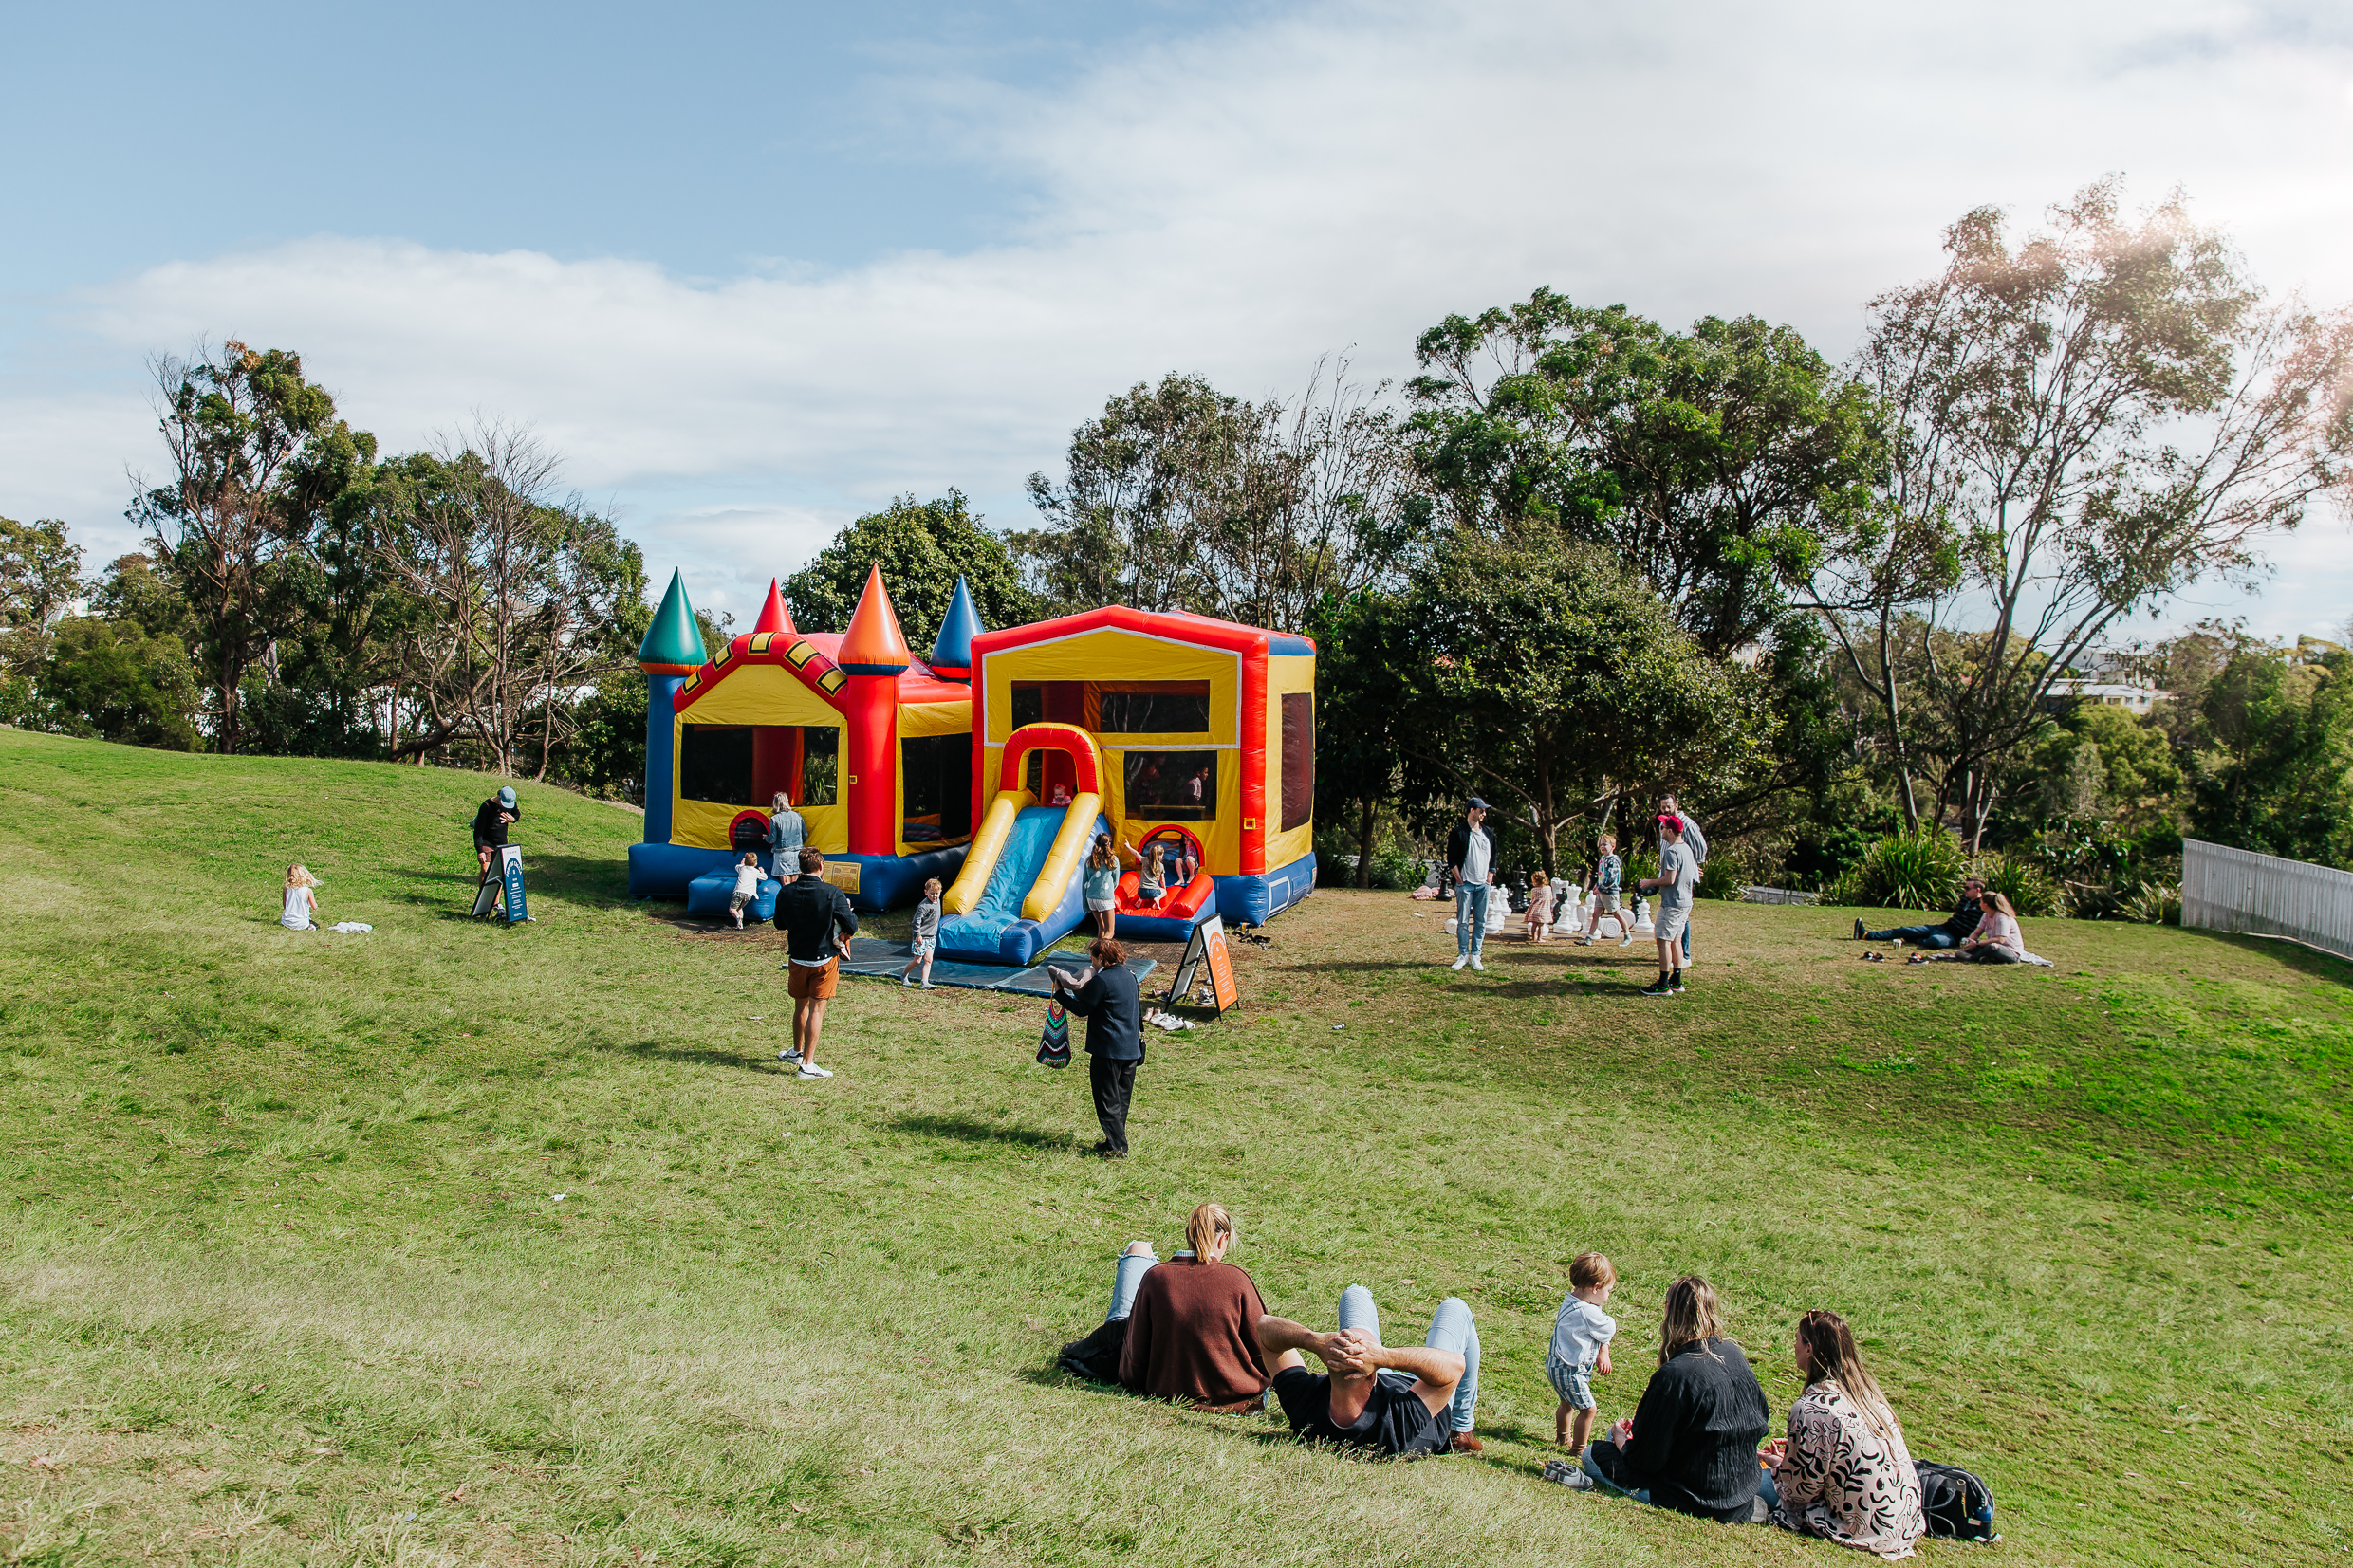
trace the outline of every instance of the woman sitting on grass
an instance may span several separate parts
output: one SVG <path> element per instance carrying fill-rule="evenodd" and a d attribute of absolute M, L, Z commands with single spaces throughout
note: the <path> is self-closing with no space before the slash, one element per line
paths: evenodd
<path fill-rule="evenodd" d="M 1847 1322 L 1834 1311 L 1807 1312 L 1797 1323 L 1793 1356 L 1806 1387 L 1790 1411 L 1787 1436 L 1772 1443 L 1759 1455 L 1770 1465 L 1777 1500 L 1770 1514 L 1774 1524 L 1893 1559 L 1910 1556 L 1926 1528 L 1921 1491 L 1904 1438 L 1887 1401 L 1862 1361 Z"/>
<path fill-rule="evenodd" d="M 1106 1370 L 1117 1338 L 1117 1379 L 1124 1388 L 1150 1396 L 1184 1400 L 1198 1408 L 1233 1412 L 1261 1407 L 1270 1376 L 1254 1330 L 1265 1307 L 1248 1272 L 1222 1261 L 1234 1239 L 1234 1222 L 1221 1206 L 1209 1202 L 1195 1208 L 1186 1225 L 1187 1248 L 1162 1263 L 1148 1242 L 1132 1242 L 1118 1260 L 1111 1302 L 1102 1329 L 1065 1350 L 1065 1362 L 1087 1376 L 1097 1367 Z"/>
<path fill-rule="evenodd" d="M 1675 1282 L 1666 1294 L 1658 1365 L 1633 1416 L 1614 1424 L 1605 1440 L 1590 1444 L 1583 1457 L 1583 1472 L 1597 1487 L 1655 1505 L 1726 1523 L 1747 1523 L 1760 1518 L 1760 1443 L 1769 1427 L 1769 1406 L 1740 1347 L 1723 1336 L 1716 1296 L 1705 1279 L 1689 1275 Z"/>
<path fill-rule="evenodd" d="M 2017 964 L 2026 961 L 2022 934 L 2013 905 L 2000 892 L 1988 889 L 1980 894 L 1981 916 L 1974 932 L 1949 953 L 1915 953 L 1906 962 L 1962 961 L 1994 964 Z"/>

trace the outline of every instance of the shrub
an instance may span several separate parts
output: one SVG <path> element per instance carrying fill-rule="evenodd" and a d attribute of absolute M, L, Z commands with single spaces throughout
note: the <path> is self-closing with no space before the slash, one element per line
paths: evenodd
<path fill-rule="evenodd" d="M 1736 900 L 1742 896 L 1742 889 L 1750 876 L 1751 857 L 1745 846 L 1737 844 L 1711 845 L 1711 856 L 1701 869 L 1702 873 L 1696 893 L 1699 897 Z"/>
<path fill-rule="evenodd" d="M 2021 916 L 2041 916 L 2058 913 L 2062 907 L 2062 891 L 2053 878 L 2032 862 L 2000 854 L 1990 854 L 1979 860 L 1974 869 L 1991 890 L 2002 893 Z"/>
<path fill-rule="evenodd" d="M 1948 911 L 1955 905 L 1966 859 L 1958 836 L 1941 827 L 1924 822 L 1917 832 L 1899 832 L 1878 839 L 1832 886 L 1825 897 L 1833 904 Z"/>
<path fill-rule="evenodd" d="M 2181 917 L 2181 902 L 2179 885 L 2143 880 L 2126 894 L 2116 908 L 2116 918 L 2131 922 L 2179 926 Z"/>

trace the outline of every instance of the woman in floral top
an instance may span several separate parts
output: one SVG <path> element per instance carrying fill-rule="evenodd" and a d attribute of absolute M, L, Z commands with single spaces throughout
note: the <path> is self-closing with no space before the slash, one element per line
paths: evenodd
<path fill-rule="evenodd" d="M 1812 1311 L 1799 1319 L 1794 1356 L 1807 1385 L 1789 1413 L 1787 1436 L 1762 1450 L 1779 1496 L 1770 1515 L 1775 1524 L 1893 1559 L 1911 1556 L 1926 1525 L 1918 1476 L 1891 1409 L 1864 1364 L 1845 1320 L 1835 1312 Z"/>

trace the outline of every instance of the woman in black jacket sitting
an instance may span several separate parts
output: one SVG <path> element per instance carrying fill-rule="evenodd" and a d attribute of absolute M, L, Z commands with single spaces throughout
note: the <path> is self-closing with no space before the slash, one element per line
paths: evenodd
<path fill-rule="evenodd" d="M 1675 1282 L 1666 1295 L 1659 1363 L 1632 1418 L 1615 1423 L 1605 1440 L 1587 1447 L 1581 1473 L 1598 1486 L 1648 1503 L 1727 1523 L 1748 1523 L 1761 1519 L 1759 1445 L 1770 1426 L 1770 1408 L 1740 1347 L 1722 1337 L 1719 1303 L 1704 1278 L 1688 1276 Z"/>

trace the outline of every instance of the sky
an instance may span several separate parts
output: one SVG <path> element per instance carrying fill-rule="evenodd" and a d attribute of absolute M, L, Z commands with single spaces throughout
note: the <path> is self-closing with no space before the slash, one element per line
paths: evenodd
<path fill-rule="evenodd" d="M 1420 329 L 1550 286 L 1584 304 L 1622 304 L 1671 323 L 1751 312 L 1793 325 L 1833 359 L 1856 346 L 1874 293 L 1935 271 L 1943 226 L 1989 203 L 2025 222 L 2111 171 L 2143 202 L 2180 187 L 2274 294 L 2353 301 L 2353 9 L 2318 4 L 1990 2 L 1963 9 L 1852 4 L 1093 4 L 787 6 L 12 6 L 0 22 L 0 515 L 65 518 L 96 566 L 137 543 L 121 513 L 139 477 L 161 466 L 147 360 L 227 339 L 297 350 L 348 419 L 401 452 L 490 418 L 529 425 L 565 459 L 565 479 L 642 544 L 657 587 L 680 567 L 696 604 L 750 619 L 769 577 L 789 574 L 849 520 L 899 495 L 962 490 L 996 526 L 1030 526 L 1026 476 L 1058 470 L 1071 429 L 1130 385 L 1181 370 L 1250 397 L 1293 394 L 1327 354 L 1366 381 L 1404 378 Z M 2255 596 L 2212 584 L 2127 632 L 2235 614 L 2269 635 L 2331 634 L 2353 616 L 2353 526 L 2325 508 L 2265 550 L 2275 571 Z"/>

